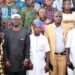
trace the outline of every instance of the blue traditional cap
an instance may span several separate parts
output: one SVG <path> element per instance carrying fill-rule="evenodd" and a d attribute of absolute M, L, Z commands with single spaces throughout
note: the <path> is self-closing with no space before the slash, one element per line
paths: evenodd
<path fill-rule="evenodd" d="M 43 22 L 41 20 L 37 19 L 36 20 L 35 19 L 33 23 L 34 27 L 35 25 L 42 26 L 43 24 Z"/>

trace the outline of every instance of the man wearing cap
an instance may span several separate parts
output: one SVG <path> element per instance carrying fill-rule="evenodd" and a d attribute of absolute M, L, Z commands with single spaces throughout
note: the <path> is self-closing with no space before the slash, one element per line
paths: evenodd
<path fill-rule="evenodd" d="M 33 26 L 34 34 L 31 34 L 30 37 L 30 43 L 31 41 L 30 48 L 30 58 L 33 65 L 33 70 L 29 70 L 28 74 L 26 75 L 49 75 L 48 70 L 49 72 L 49 65 L 48 67 L 49 61 L 49 51 L 50 51 L 48 42 L 47 38 L 43 35 L 41 33 L 41 28 L 42 24 L 40 20 L 36 20 L 33 22 Z M 46 61 L 45 63 L 45 59 L 46 57 Z"/>
<path fill-rule="evenodd" d="M 50 25 L 46 26 L 45 33 L 46 37 L 47 36 L 49 43 L 51 52 L 50 50 L 50 59 L 51 63 L 53 66 L 53 70 L 54 71 L 50 70 L 50 75 L 65 75 L 66 73 L 66 57 L 65 44 L 65 36 L 66 32 L 65 34 L 65 29 L 62 25 L 61 23 L 62 19 L 62 13 L 58 11 L 58 13 L 57 11 L 54 15 L 54 23 L 53 23 Z"/>
<path fill-rule="evenodd" d="M 34 19 L 36 20 L 32 21 L 38 23 L 41 27 L 41 33 L 44 34 L 45 26 L 44 22 L 39 19 Z M 35 24 L 32 24 L 31 29 L 31 33 L 34 33 L 33 25 Z"/>
<path fill-rule="evenodd" d="M 13 26 L 12 27 L 12 28 L 5 32 L 4 38 L 5 42 L 4 40 L 4 47 L 3 45 L 4 49 L 4 55 L 5 63 L 6 71 L 6 75 L 26 75 L 25 72 L 29 62 L 30 47 L 30 39 L 28 34 L 25 29 L 20 27 L 21 16 L 19 14 L 15 14 L 11 16 Z"/>

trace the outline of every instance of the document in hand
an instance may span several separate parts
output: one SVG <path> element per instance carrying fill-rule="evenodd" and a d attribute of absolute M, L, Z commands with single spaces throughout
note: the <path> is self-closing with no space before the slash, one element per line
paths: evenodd
<path fill-rule="evenodd" d="M 53 65 L 50 63 L 49 62 L 49 67 L 51 70 L 52 72 L 53 70 Z"/>
<path fill-rule="evenodd" d="M 74 67 L 72 63 L 69 65 L 67 66 L 72 70 L 74 70 Z"/>

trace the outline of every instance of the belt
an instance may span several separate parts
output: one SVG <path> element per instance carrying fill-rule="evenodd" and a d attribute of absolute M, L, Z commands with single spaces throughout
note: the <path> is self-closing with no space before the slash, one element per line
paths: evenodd
<path fill-rule="evenodd" d="M 65 51 L 61 53 L 54 53 L 57 55 L 66 55 L 66 51 Z"/>

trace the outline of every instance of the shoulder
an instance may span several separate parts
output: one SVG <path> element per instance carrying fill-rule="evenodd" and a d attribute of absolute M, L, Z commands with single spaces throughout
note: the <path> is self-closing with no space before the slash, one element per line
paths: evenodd
<path fill-rule="evenodd" d="M 46 43 L 48 40 L 46 36 L 44 35 L 40 35 L 40 41 L 44 43 Z"/>
<path fill-rule="evenodd" d="M 36 7 L 32 8 L 31 7 L 31 11 L 36 12 Z M 38 5 L 37 7 L 39 8 Z M 35 9 L 34 10 L 34 8 L 35 8 Z"/>
<path fill-rule="evenodd" d="M 22 31 L 20 32 L 27 33 L 26 29 L 23 27 L 22 26 L 20 30 Z"/>
<path fill-rule="evenodd" d="M 47 25 L 46 28 L 49 29 L 54 27 L 54 23 Z"/>
<path fill-rule="evenodd" d="M 46 36 L 41 34 L 40 37 L 42 40 L 43 38 L 43 41 L 48 38 Z"/>
<path fill-rule="evenodd" d="M 20 9 L 22 10 L 20 11 L 24 12 L 26 12 L 24 11 L 28 8 L 24 7 Z"/>
<path fill-rule="evenodd" d="M 53 7 L 53 9 L 52 7 L 53 11 L 58 11 L 58 9 Z"/>
<path fill-rule="evenodd" d="M 5 10 L 9 9 L 8 8 L 6 4 L 1 7 L 1 11 Z M 2 10 L 2 9 L 3 9 L 4 10 Z"/>
<path fill-rule="evenodd" d="M 75 12 L 72 12 L 72 16 L 73 14 L 75 18 Z"/>
<path fill-rule="evenodd" d="M 11 34 L 12 36 L 12 32 L 13 30 L 12 29 L 8 29 L 4 34 L 4 36 L 7 36 Z"/>
<path fill-rule="evenodd" d="M 35 37 L 34 34 L 30 34 L 32 35 L 28 35 L 30 36 L 30 40 L 34 40 Z"/>
<path fill-rule="evenodd" d="M 12 28 L 8 29 L 5 33 L 8 33 L 12 31 Z"/>
<path fill-rule="evenodd" d="M 48 26 L 51 22 L 50 19 L 47 18 L 45 21 L 45 22 Z"/>
<path fill-rule="evenodd" d="M 30 37 L 34 37 L 34 34 L 30 34 Z"/>
<path fill-rule="evenodd" d="M 7 6 L 6 2 L 3 6 L 3 7 L 7 7 Z"/>
<path fill-rule="evenodd" d="M 46 25 L 45 29 L 49 29 L 51 26 L 50 27 L 51 24 L 47 25 Z"/>
<path fill-rule="evenodd" d="M 71 32 L 75 32 L 75 28 L 71 30 L 69 31 Z"/>
<path fill-rule="evenodd" d="M 69 30 L 68 34 L 75 34 L 75 29 L 70 29 L 72 30 Z"/>

